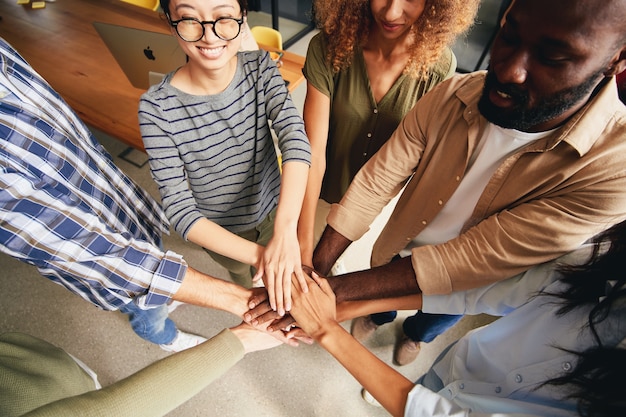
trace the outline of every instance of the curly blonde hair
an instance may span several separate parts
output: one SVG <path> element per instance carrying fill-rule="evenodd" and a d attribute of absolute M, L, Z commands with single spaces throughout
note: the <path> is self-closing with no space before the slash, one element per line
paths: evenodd
<path fill-rule="evenodd" d="M 439 59 L 445 48 L 451 46 L 457 37 L 464 32 L 473 24 L 479 5 L 480 0 L 426 0 L 424 11 L 414 24 L 411 30 L 414 36 L 414 47 L 404 71 L 407 74 L 415 78 L 427 76 L 429 70 Z M 367 40 L 373 19 L 369 0 L 316 0 L 314 4 L 314 15 L 317 26 L 325 35 L 328 47 L 328 54 L 327 59 L 334 71 L 338 72 L 350 66 L 357 47 L 363 45 Z"/>

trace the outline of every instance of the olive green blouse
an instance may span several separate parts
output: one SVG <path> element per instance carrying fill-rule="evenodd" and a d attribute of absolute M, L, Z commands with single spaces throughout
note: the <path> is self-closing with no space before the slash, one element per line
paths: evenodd
<path fill-rule="evenodd" d="M 439 62 L 435 64 L 426 79 L 415 79 L 404 74 L 400 76 L 382 99 L 377 104 L 371 90 L 362 50 L 358 48 L 351 66 L 347 69 L 336 74 L 326 59 L 327 51 L 325 37 L 319 32 L 310 42 L 303 72 L 308 82 L 321 92 L 330 98 L 331 103 L 328 140 L 326 153 L 327 165 L 320 197 L 330 203 L 337 203 L 344 194 L 353 178 L 366 161 L 387 141 L 403 117 L 419 98 L 440 82 L 454 74 L 456 67 L 456 59 L 450 49 L 446 49 Z"/>

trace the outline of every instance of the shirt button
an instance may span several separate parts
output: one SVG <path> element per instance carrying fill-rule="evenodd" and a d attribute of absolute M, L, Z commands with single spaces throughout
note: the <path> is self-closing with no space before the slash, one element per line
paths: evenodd
<path fill-rule="evenodd" d="M 377 111 L 379 110 L 375 109 L 373 110 L 374 114 L 377 114 L 379 112 Z"/>
<path fill-rule="evenodd" d="M 521 383 L 523 380 L 523 379 L 522 375 L 518 374 L 515 376 L 515 380 L 517 383 Z"/>
<path fill-rule="evenodd" d="M 441 205 L 443 205 L 443 201 L 442 200 L 438 200 L 438 204 Z"/>
<path fill-rule="evenodd" d="M 372 133 L 367 133 L 367 137 L 370 138 L 372 137 Z"/>
<path fill-rule="evenodd" d="M 406 240 L 407 242 L 412 240 L 412 238 L 411 237 L 407 237 Z"/>
<path fill-rule="evenodd" d="M 427 223 L 427 221 L 426 220 L 422 220 L 421 224 L 422 223 L 424 225 L 428 224 Z"/>
<path fill-rule="evenodd" d="M 464 389 L 464 385 L 462 382 L 459 386 L 459 387 L 462 391 Z"/>
<path fill-rule="evenodd" d="M 495 393 L 499 394 L 500 392 L 501 394 L 501 387 L 499 386 L 498 385 L 495 389 Z"/>
<path fill-rule="evenodd" d="M 460 181 L 460 176 L 456 176 L 456 178 L 455 178 L 457 182 Z"/>
<path fill-rule="evenodd" d="M 563 370 L 566 371 L 570 371 L 572 367 L 571 363 L 569 362 L 564 362 L 562 366 Z"/>
<path fill-rule="evenodd" d="M 365 151 L 363 154 L 364 157 L 368 155 L 367 154 Z"/>

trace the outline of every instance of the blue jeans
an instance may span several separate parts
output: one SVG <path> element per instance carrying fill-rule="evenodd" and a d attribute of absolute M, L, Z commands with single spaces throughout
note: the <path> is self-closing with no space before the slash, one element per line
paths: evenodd
<path fill-rule="evenodd" d="M 405 335 L 410 339 L 417 342 L 421 341 L 426 343 L 430 342 L 458 322 L 464 316 L 460 315 L 432 314 L 424 313 L 420 310 L 414 315 L 406 318 L 403 324 L 403 330 Z M 375 324 L 380 325 L 391 322 L 398 316 L 396 311 L 377 313 L 371 315 L 372 320 Z"/>
<path fill-rule="evenodd" d="M 150 342 L 157 344 L 168 344 L 172 342 L 176 336 L 177 330 L 175 323 L 168 317 L 168 310 L 165 304 L 156 308 L 144 310 L 138 307 L 133 301 L 118 309 L 123 313 L 127 315 L 132 328 L 138 336 Z"/>

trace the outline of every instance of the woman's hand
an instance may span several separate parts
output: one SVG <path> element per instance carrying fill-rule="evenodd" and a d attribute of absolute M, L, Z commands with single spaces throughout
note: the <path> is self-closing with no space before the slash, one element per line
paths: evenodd
<path fill-rule="evenodd" d="M 280 331 L 276 332 L 272 332 L 264 331 L 261 329 L 253 327 L 244 322 L 239 325 L 230 329 L 239 339 L 243 344 L 245 352 L 246 353 L 269 349 L 285 343 L 295 346 L 299 345 L 294 339 L 288 339 L 284 333 Z"/>
<path fill-rule="evenodd" d="M 274 222 L 273 235 L 264 252 L 262 264 L 254 279 L 255 280 L 262 276 L 269 295 L 270 304 L 281 316 L 291 309 L 291 282 L 293 274 L 306 292 L 306 282 L 302 273 L 300 251 L 297 233 L 297 229 L 309 168 L 308 164 L 297 161 L 283 162 L 281 179 L 280 194 Z"/>
<path fill-rule="evenodd" d="M 292 303 L 292 297 L 291 282 L 294 275 L 306 292 L 306 281 L 302 270 L 300 258 L 300 252 L 295 227 L 278 227 L 275 225 L 274 235 L 264 250 L 262 262 L 253 280 L 257 280 L 262 277 L 269 296 L 269 302 L 272 309 L 276 311 L 282 316 L 291 309 Z"/>
<path fill-rule="evenodd" d="M 313 271 L 310 278 L 307 278 L 308 284 L 308 292 L 304 293 L 298 282 L 293 281 L 293 287 L 292 296 L 294 301 L 290 314 L 295 319 L 297 324 L 303 331 L 317 341 L 332 327 L 338 324 L 336 320 L 336 303 L 335 296 L 331 288 L 326 279 L 320 277 Z"/>

